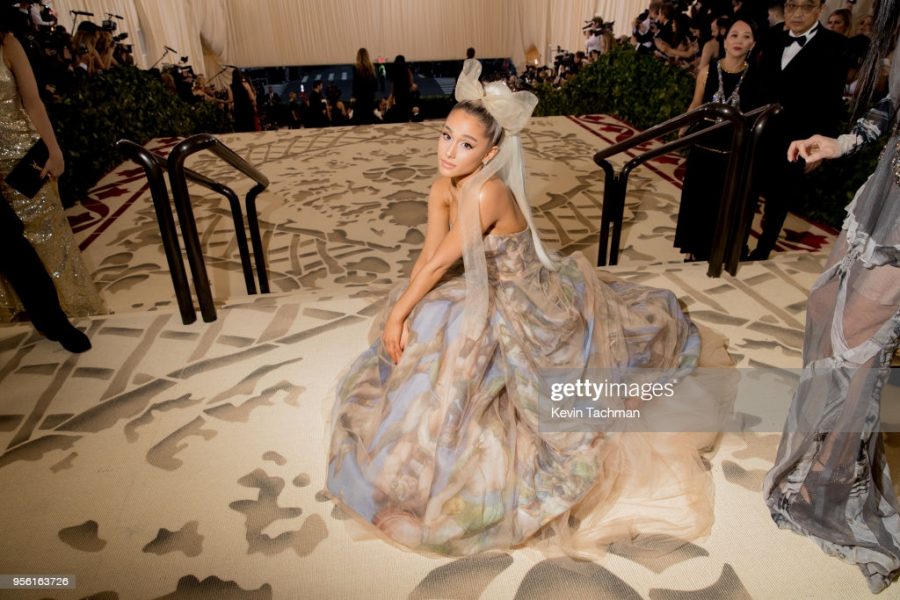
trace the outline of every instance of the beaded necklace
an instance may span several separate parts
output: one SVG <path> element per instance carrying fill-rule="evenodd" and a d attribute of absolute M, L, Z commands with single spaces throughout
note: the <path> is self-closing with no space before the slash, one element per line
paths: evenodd
<path fill-rule="evenodd" d="M 737 84 L 731 94 L 726 98 L 724 90 L 724 83 L 723 79 L 721 61 L 717 61 L 718 85 L 718 89 L 714 94 L 712 98 L 712 103 L 718 103 L 727 104 L 739 108 L 740 100 L 739 92 L 741 84 L 748 69 L 746 63 Z"/>

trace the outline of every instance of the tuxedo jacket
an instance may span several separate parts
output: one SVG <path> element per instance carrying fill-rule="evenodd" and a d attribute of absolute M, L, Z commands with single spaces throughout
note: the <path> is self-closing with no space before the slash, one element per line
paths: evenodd
<path fill-rule="evenodd" d="M 783 70 L 781 64 L 787 34 L 768 36 L 760 62 L 760 73 L 764 103 L 780 103 L 783 108 L 782 118 L 778 122 L 778 139 L 785 145 L 794 140 L 807 138 L 815 134 L 820 134 L 835 137 L 839 134 L 840 125 L 845 113 L 842 96 L 848 69 L 846 38 L 819 25 L 815 36 L 804 45 Z"/>

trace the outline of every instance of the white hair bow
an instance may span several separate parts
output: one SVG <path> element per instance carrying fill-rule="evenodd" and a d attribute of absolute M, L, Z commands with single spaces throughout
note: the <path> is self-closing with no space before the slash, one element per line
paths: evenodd
<path fill-rule="evenodd" d="M 504 82 L 491 82 L 483 86 L 479 80 L 482 69 L 481 63 L 473 58 L 465 61 L 463 68 L 456 85 L 455 94 L 457 101 L 471 101 L 480 100 L 488 111 L 498 122 L 506 133 L 510 135 L 516 135 L 526 126 L 538 102 L 538 98 L 528 91 L 512 92 Z"/>

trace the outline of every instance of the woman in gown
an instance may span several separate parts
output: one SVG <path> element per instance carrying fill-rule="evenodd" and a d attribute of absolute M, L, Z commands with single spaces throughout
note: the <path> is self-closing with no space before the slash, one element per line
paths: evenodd
<path fill-rule="evenodd" d="M 692 148 L 687 161 L 674 243 L 691 260 L 708 260 L 713 237 L 717 226 L 718 210 L 724 185 L 730 145 L 730 133 L 726 131 Z M 743 20 L 736 20 L 730 26 L 723 42 L 725 53 L 724 58 L 711 61 L 705 70 L 698 73 L 694 96 L 689 111 L 709 102 L 731 105 L 745 112 L 755 107 L 754 90 L 756 86 L 752 67 L 748 65 L 748 57 L 756 42 L 755 25 Z"/>
<path fill-rule="evenodd" d="M 256 108 L 256 96 L 252 86 L 244 77 L 240 70 L 235 68 L 232 72 L 232 80 L 230 88 L 231 98 L 233 104 L 234 126 L 236 132 L 251 132 L 260 130 Z"/>
<path fill-rule="evenodd" d="M 788 161 L 801 157 L 810 162 L 849 154 L 894 128 L 876 169 L 847 208 L 847 217 L 823 273 L 813 286 L 807 306 L 807 319 L 803 353 L 804 377 L 794 397 L 774 465 L 764 481 L 764 498 L 777 525 L 813 539 L 824 551 L 860 567 L 872 592 L 880 592 L 900 575 L 900 509 L 884 454 L 880 420 L 880 399 L 900 337 L 900 139 L 896 119 L 900 98 L 900 43 L 893 56 L 889 95 L 857 122 L 850 133 L 835 139 L 817 136 L 790 144 Z M 884 0 L 877 9 L 877 30 L 862 80 L 872 82 L 893 41 L 900 42 L 900 1 Z"/>
<path fill-rule="evenodd" d="M 106 310 L 86 268 L 65 217 L 59 197 L 55 177 L 63 171 L 63 158 L 44 106 L 40 99 L 32 70 L 22 47 L 13 35 L 0 30 L 0 169 L 0 178 L 5 178 L 38 139 L 43 139 L 49 150 L 49 159 L 41 174 L 51 176 L 33 198 L 28 198 L 6 184 L 5 180 L 0 183 L 1 201 L 8 202 L 24 225 L 26 237 L 37 253 L 56 287 L 62 307 L 68 316 L 81 316 L 102 313 Z M 11 321 L 24 310 L 18 298 L 6 280 L 0 277 L 0 321 Z"/>
<path fill-rule="evenodd" d="M 393 122 L 408 122 L 410 118 L 412 106 L 412 95 L 411 88 L 413 81 L 413 77 L 408 65 L 403 55 L 396 56 L 390 69 L 391 95 L 394 100 L 394 112 L 397 116 L 393 120 Z"/>
<path fill-rule="evenodd" d="M 352 123 L 361 125 L 374 123 L 376 119 L 374 114 L 375 106 L 375 95 L 377 87 L 377 81 L 374 67 L 370 59 L 369 54 L 366 48 L 360 48 L 357 53 L 352 86 L 352 95 L 355 100 Z"/>
<path fill-rule="evenodd" d="M 430 190 L 426 239 L 409 281 L 389 294 L 388 307 L 372 328 L 381 335 L 355 362 L 337 386 L 327 470 L 327 490 L 333 500 L 372 532 L 406 548 L 448 555 L 466 555 L 495 548 L 509 548 L 556 533 L 555 544 L 572 554 L 593 556 L 613 541 L 686 540 L 708 531 L 712 513 L 709 474 L 697 449 L 712 445 L 716 434 L 590 431 L 578 423 L 574 431 L 551 431 L 540 391 L 546 369 L 571 369 L 582 377 L 592 369 L 653 368 L 684 375 L 697 364 L 701 347 L 697 328 L 683 314 L 673 293 L 616 280 L 597 271 L 580 253 L 564 259 L 544 252 L 525 195 L 520 132 L 525 126 L 538 99 L 528 92 L 513 92 L 501 82 L 480 85 L 480 63 L 471 60 L 456 85 L 457 104 L 444 125 L 438 144 L 439 176 Z M 656 402 L 611 398 L 612 406 L 647 409 Z M 717 348 L 704 348 L 719 366 L 728 362 L 720 340 Z M 464 273 L 452 268 L 462 256 Z"/>

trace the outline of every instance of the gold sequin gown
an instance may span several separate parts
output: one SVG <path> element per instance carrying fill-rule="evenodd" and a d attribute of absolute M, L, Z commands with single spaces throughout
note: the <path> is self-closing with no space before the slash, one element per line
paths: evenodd
<path fill-rule="evenodd" d="M 107 311 L 92 281 L 63 212 L 55 181 L 49 181 L 31 200 L 0 181 L 0 190 L 4 201 L 8 201 L 25 226 L 25 235 L 36 251 L 54 282 L 63 310 L 71 317 L 103 313 Z M 22 103 L 15 77 L 4 61 L 0 45 L 0 176 L 4 179 L 39 137 Z M 0 322 L 12 321 L 24 308 L 8 282 L 0 274 Z"/>

